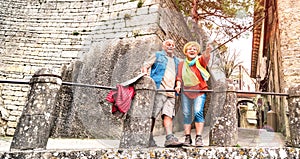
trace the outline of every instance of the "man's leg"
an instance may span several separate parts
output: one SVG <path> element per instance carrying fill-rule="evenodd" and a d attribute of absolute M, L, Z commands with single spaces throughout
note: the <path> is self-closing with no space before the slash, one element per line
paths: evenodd
<path fill-rule="evenodd" d="M 151 131 L 150 136 L 149 143 L 150 141 L 149 147 L 155 147 L 157 146 L 153 137 L 153 133 L 155 125 L 156 118 L 161 110 L 162 109 L 163 101 L 160 94 L 157 94 L 155 97 L 154 105 L 151 119 L 152 120 L 151 123 L 151 127 L 150 131 Z"/>
<path fill-rule="evenodd" d="M 166 115 L 164 115 L 163 118 L 163 123 L 165 128 L 166 134 L 167 135 L 174 133 L 172 131 L 173 126 L 172 123 L 172 118 Z"/>
<path fill-rule="evenodd" d="M 166 97 L 166 102 L 165 100 L 164 106 L 162 110 L 163 118 L 163 124 L 165 128 L 166 134 L 165 148 L 166 147 L 178 147 L 182 146 L 182 143 L 178 141 L 178 139 L 174 136 L 173 131 L 173 118 L 175 114 L 175 107 L 174 109 L 175 103 L 175 98 L 170 98 Z"/>

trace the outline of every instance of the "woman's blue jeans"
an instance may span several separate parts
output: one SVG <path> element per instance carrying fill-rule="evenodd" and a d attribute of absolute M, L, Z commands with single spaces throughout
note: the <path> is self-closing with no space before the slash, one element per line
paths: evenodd
<path fill-rule="evenodd" d="M 192 122 L 192 107 L 194 111 L 194 121 L 197 122 L 204 122 L 204 106 L 206 98 L 206 94 L 201 95 L 194 99 L 191 99 L 187 97 L 183 92 L 181 95 L 181 102 L 183 110 L 184 120 L 184 124 L 191 124 Z"/>

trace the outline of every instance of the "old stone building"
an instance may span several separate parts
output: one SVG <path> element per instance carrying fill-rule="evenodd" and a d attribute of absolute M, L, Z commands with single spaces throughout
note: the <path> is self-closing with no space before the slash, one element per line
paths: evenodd
<path fill-rule="evenodd" d="M 256 12 L 254 21 L 259 21 L 262 17 L 263 19 L 259 24 L 254 27 L 253 45 L 252 56 L 251 77 L 255 78 L 260 77 L 261 79 L 259 89 L 259 91 L 282 93 L 287 93 L 289 88 L 299 85 L 300 81 L 299 65 L 300 57 L 299 59 L 300 41 L 299 19 L 300 11 L 300 2 L 295 0 L 284 1 L 270 0 L 260 0 L 259 2 L 262 10 Z M 282 132 L 288 136 L 289 136 L 288 110 L 287 100 L 287 96 L 281 96 L 269 95 L 265 97 L 264 102 L 266 106 L 268 102 L 271 108 L 276 113 L 276 122 L 275 131 Z"/>
<path fill-rule="evenodd" d="M 144 60 L 151 53 L 159 49 L 163 39 L 173 38 L 177 44 L 177 55 L 181 56 L 181 48 L 186 41 L 194 40 L 184 18 L 177 9 L 172 0 L 147 0 L 143 1 L 135 0 L 93 0 L 89 1 L 75 0 L 70 1 L 44 0 L 16 0 L 10 1 L 0 0 L 0 79 L 11 80 L 29 80 L 36 71 L 42 68 L 48 68 L 62 75 L 64 81 L 107 86 L 114 86 L 131 78 L 134 72 L 138 70 Z M 62 99 L 60 104 L 66 106 L 73 105 L 71 110 L 60 106 L 61 111 L 56 122 L 63 124 L 74 123 L 78 126 L 68 126 L 65 131 L 55 127 L 57 136 L 61 135 L 83 137 L 118 137 L 120 132 L 120 121 L 114 119 L 110 112 L 110 106 L 105 100 L 105 96 L 109 91 L 84 88 L 69 87 L 64 89 Z M 1 114 L 0 125 L 1 135 L 13 135 L 19 119 L 26 102 L 29 84 L 0 83 L 0 106 Z M 71 132 L 75 134 L 66 134 Z"/>

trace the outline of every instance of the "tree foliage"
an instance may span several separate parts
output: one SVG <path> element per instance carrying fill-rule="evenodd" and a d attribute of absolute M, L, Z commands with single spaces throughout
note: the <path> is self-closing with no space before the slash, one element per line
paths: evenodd
<path fill-rule="evenodd" d="M 179 8 L 185 16 L 189 17 L 198 25 L 199 29 L 204 30 L 208 37 L 214 44 L 219 46 L 214 50 L 218 52 L 218 59 L 219 60 L 215 61 L 221 71 L 225 74 L 226 78 L 229 78 L 238 66 L 243 63 L 239 60 L 239 53 L 228 49 L 224 44 L 230 41 L 234 38 L 239 38 L 242 34 L 248 36 L 243 32 L 251 33 L 250 29 L 253 24 L 254 11 L 263 13 L 263 5 L 259 4 L 259 0 L 174 0 Z"/>
<path fill-rule="evenodd" d="M 204 27 L 211 31 L 215 31 L 220 32 L 224 35 L 230 37 L 240 32 L 248 27 L 253 22 L 249 18 L 253 17 L 253 9 L 255 5 L 253 0 L 175 0 L 179 8 L 183 13 L 184 15 L 189 16 L 198 24 L 203 28 Z"/>

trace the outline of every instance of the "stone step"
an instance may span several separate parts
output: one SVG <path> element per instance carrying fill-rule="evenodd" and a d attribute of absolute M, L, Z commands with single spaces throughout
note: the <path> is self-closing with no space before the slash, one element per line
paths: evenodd
<path fill-rule="evenodd" d="M 274 132 L 269 132 L 264 129 L 253 129 L 239 128 L 238 142 L 237 147 L 245 147 L 249 148 L 250 147 L 255 148 L 259 147 L 278 148 L 284 148 L 285 146 L 284 138 L 282 134 Z M 51 138 L 48 140 L 47 147 L 48 150 L 66 150 L 73 149 L 71 150 L 82 149 L 88 149 L 111 148 L 118 148 L 120 141 L 118 140 L 93 139 L 75 139 Z M 0 151 L 9 151 L 10 143 L 13 138 L 0 138 Z M 203 133 L 203 142 L 205 147 L 209 147 L 209 127 L 205 127 Z M 154 136 L 154 140 L 155 140 L 158 147 L 163 148 L 165 140 L 165 135 L 158 136 Z M 178 137 L 179 141 L 184 142 L 184 132 L 176 132 L 174 136 Z M 193 142 L 195 137 L 195 130 L 192 130 L 192 134 L 191 134 Z"/>
<path fill-rule="evenodd" d="M 119 146 L 120 140 L 89 139 L 69 139 L 55 138 L 57 139 L 50 138 L 48 141 L 46 150 L 32 150 L 9 152 L 10 144 L 13 138 L 4 137 L 0 138 L 0 158 L 17 158 L 23 155 L 25 158 L 38 159 L 42 157 L 47 158 L 75 158 L 80 156 L 80 158 L 156 158 L 213 158 L 299 158 L 300 154 L 300 148 L 286 147 L 284 145 L 284 137 L 279 133 L 268 131 L 264 129 L 253 129 L 239 128 L 238 146 L 234 147 L 214 147 L 208 146 L 209 127 L 204 127 L 203 138 L 205 146 L 200 148 L 193 147 L 171 148 L 164 148 L 163 146 L 165 139 L 165 135 L 157 136 L 154 137 L 158 146 L 158 147 L 138 149 L 120 149 Z M 184 140 L 184 136 L 183 132 L 178 132 L 174 134 L 182 141 Z M 194 139 L 195 134 L 192 132 L 192 136 Z"/>

